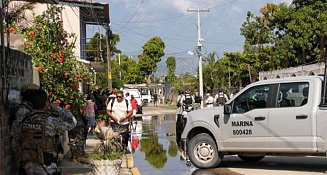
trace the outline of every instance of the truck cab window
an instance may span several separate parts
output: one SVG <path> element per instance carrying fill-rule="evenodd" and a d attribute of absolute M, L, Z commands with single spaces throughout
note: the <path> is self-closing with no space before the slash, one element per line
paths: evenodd
<path fill-rule="evenodd" d="M 251 88 L 247 90 L 241 94 L 234 100 L 233 105 L 233 113 L 244 113 L 254 109 L 261 108 L 266 108 L 267 103 L 267 99 L 269 90 L 269 85 L 259 85 L 261 86 L 256 86 Z"/>
<path fill-rule="evenodd" d="M 281 83 L 279 86 L 277 102 L 277 107 L 299 107 L 304 105 L 307 104 L 308 97 L 309 93 L 309 83 L 307 82 L 296 82 L 292 83 Z"/>

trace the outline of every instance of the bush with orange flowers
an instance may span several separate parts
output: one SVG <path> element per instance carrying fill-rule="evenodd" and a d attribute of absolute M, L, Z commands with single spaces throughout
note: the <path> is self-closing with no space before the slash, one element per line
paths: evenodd
<path fill-rule="evenodd" d="M 85 65 L 79 61 L 74 54 L 73 50 L 75 46 L 76 37 L 72 34 L 66 32 L 63 28 L 63 26 L 60 13 L 63 8 L 52 6 L 41 15 L 35 17 L 30 27 L 24 29 L 25 42 L 24 47 L 25 51 L 32 56 L 33 66 L 39 71 L 41 87 L 47 91 L 50 101 L 64 108 L 69 109 L 72 111 L 78 122 L 77 126 L 84 126 L 82 118 L 81 110 L 85 101 L 82 94 L 79 89 L 81 82 L 85 82 L 91 85 L 92 75 Z M 74 134 L 74 137 L 83 138 L 82 136 Z M 79 145 L 75 143 L 73 146 Z M 80 147 L 83 143 L 81 141 Z"/>

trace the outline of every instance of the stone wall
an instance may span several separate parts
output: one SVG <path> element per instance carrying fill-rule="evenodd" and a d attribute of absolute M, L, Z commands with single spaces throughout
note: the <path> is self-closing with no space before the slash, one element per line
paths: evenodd
<path fill-rule="evenodd" d="M 32 83 L 33 79 L 33 75 L 31 57 L 25 53 L 15 50 L 10 49 L 6 53 L 6 64 L 5 69 L 6 75 L 0 75 L 6 77 L 6 84 L 5 88 L 3 80 L 0 85 L 2 90 L 4 88 L 3 94 L 2 92 L 1 97 L 4 103 L 1 102 L 0 107 L 1 111 L 0 118 L 1 123 L 0 124 L 1 135 L 0 136 L 1 143 L 0 148 L 1 152 L 0 169 L 0 174 L 15 174 L 18 166 L 14 163 L 13 154 L 11 147 L 11 139 L 10 132 L 12 119 L 10 114 L 10 110 L 17 102 L 12 100 L 8 101 L 8 96 L 9 92 L 18 92 L 22 85 Z"/>
<path fill-rule="evenodd" d="M 321 62 L 321 63 L 306 65 L 296 67 L 292 67 L 278 70 L 262 72 L 259 72 L 259 80 L 272 79 L 277 78 L 301 76 L 305 76 L 322 75 L 324 74 L 325 63 Z"/>

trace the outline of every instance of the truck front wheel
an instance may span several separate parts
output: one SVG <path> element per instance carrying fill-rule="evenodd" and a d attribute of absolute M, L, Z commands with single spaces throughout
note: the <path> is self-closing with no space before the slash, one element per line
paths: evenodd
<path fill-rule="evenodd" d="M 218 152 L 218 149 L 215 142 L 209 134 L 205 133 L 201 133 L 193 137 L 190 141 L 188 145 L 188 154 L 190 159 L 194 166 L 198 167 L 199 168 L 212 168 L 216 167 L 220 164 L 222 159 L 222 155 Z"/>

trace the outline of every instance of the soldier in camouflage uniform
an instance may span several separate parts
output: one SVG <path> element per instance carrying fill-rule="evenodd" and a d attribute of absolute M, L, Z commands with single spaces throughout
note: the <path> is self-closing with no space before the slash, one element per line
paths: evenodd
<path fill-rule="evenodd" d="M 12 130 L 13 138 L 13 147 L 17 149 L 17 156 L 20 166 L 23 167 L 27 175 L 37 175 L 58 174 L 57 169 L 57 164 L 58 156 L 56 147 L 58 140 L 56 136 L 66 131 L 73 129 L 76 125 L 76 119 L 70 111 L 62 108 L 54 104 L 50 104 L 48 101 L 46 92 L 40 89 L 29 89 L 22 93 L 23 101 L 25 98 L 25 103 L 32 106 L 32 110 L 23 107 L 18 109 L 16 116 L 16 120 L 14 121 Z"/>

